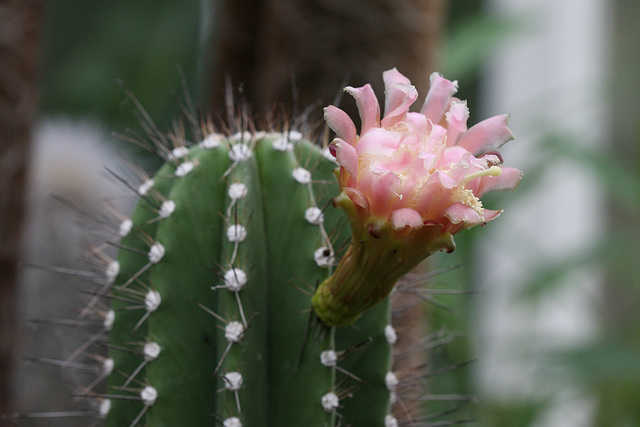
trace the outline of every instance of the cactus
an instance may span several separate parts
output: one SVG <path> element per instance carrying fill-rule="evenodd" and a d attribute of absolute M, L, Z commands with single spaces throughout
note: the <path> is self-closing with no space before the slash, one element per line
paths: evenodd
<path fill-rule="evenodd" d="M 120 270 L 105 296 L 111 299 L 111 310 L 105 312 L 114 369 L 108 380 L 106 425 L 214 425 L 216 420 L 224 426 L 255 425 L 288 425 L 331 426 L 340 422 L 352 425 L 383 426 L 389 413 L 391 392 L 385 379 L 391 367 L 391 348 L 384 334 L 389 322 L 389 304 L 382 304 L 362 319 L 362 327 L 334 329 L 319 322 L 311 309 L 310 294 L 332 272 L 337 246 L 347 242 L 346 224 L 339 211 L 327 207 L 338 190 L 332 172 L 336 165 L 332 158 L 295 132 L 272 134 L 242 132 L 228 138 L 210 133 L 198 144 L 188 148 L 182 139 L 164 155 L 168 160 L 155 176 L 131 187 L 141 198 L 131 218 L 123 221 L 119 257 L 107 267 L 112 278 Z M 367 355 L 367 363 L 352 363 L 343 368 L 341 359 L 358 358 L 358 350 L 344 354 L 364 342 L 376 355 Z M 368 414 L 360 420 L 337 420 L 343 412 Z M 352 399 L 345 396 L 353 389 L 359 389 Z"/>
<path fill-rule="evenodd" d="M 383 120 L 372 87 L 345 88 L 356 100 L 362 120 L 360 136 L 348 115 L 335 107 L 325 109 L 325 119 L 337 136 L 324 151 L 295 131 L 275 133 L 241 131 L 230 136 L 216 133 L 208 120 L 201 125 L 192 117 L 194 143 L 188 142 L 180 128 L 167 138 L 147 119 L 146 125 L 154 150 L 165 163 L 152 178 L 140 172 L 136 183 L 113 172 L 139 199 L 131 218 L 118 217 L 119 254 L 115 261 L 99 248 L 93 251 L 105 274 L 80 318 L 98 318 L 101 328 L 62 364 L 67 367 L 108 332 L 108 356 L 92 355 L 101 365 L 100 376 L 80 393 L 100 403 L 95 413 L 110 426 L 290 426 L 398 426 L 390 407 L 397 397 L 399 378 L 390 370 L 396 334 L 390 323 L 389 295 L 397 281 L 435 250 L 454 250 L 453 234 L 496 218 L 500 212 L 485 209 L 479 197 L 489 191 L 516 188 L 522 175 L 519 170 L 502 166 L 502 157 L 494 150 L 512 138 L 504 116 L 496 116 L 466 130 L 467 105 L 452 97 L 458 85 L 435 74 L 421 113 L 407 113 L 418 92 L 395 68 L 384 73 L 388 97 Z M 106 394 L 93 389 L 106 378 Z M 405 387 L 412 391 L 419 375 Z"/>

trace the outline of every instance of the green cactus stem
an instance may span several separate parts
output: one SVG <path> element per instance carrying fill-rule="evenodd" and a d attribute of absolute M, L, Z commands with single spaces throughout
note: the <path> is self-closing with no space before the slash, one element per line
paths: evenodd
<path fill-rule="evenodd" d="M 115 317 L 109 339 L 114 366 L 106 396 L 112 403 L 107 418 L 107 426 L 140 425 L 165 426 L 185 425 L 262 426 L 302 425 L 323 427 L 337 425 L 386 426 L 390 415 L 392 388 L 387 380 L 391 362 L 391 343 L 384 335 L 389 323 L 389 304 L 381 304 L 353 328 L 334 329 L 320 322 L 311 308 L 311 294 L 330 275 L 338 257 L 337 248 L 349 241 L 348 225 L 341 212 L 331 207 L 331 200 L 339 191 L 332 172 L 336 165 L 332 158 L 295 132 L 272 134 L 243 132 L 227 138 L 213 133 L 191 148 L 181 143 L 167 151 L 167 162 L 154 177 L 132 187 L 141 198 L 132 217 L 132 229 L 120 242 L 119 273 L 108 294 Z"/>

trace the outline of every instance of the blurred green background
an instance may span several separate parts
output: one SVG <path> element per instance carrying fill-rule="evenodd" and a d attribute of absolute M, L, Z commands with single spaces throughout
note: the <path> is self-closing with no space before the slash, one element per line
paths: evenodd
<path fill-rule="evenodd" d="M 77 117 L 98 119 L 114 130 L 137 124 L 137 118 L 133 115 L 117 82 L 121 81 L 134 93 L 154 120 L 166 126 L 179 111 L 175 96 L 181 89 L 181 72 L 190 91 L 196 95 L 201 5 L 199 1 L 113 1 L 101 0 L 86 2 L 75 0 L 54 0 L 46 3 L 46 34 L 44 38 L 44 56 L 42 96 L 42 114 L 63 114 Z"/>

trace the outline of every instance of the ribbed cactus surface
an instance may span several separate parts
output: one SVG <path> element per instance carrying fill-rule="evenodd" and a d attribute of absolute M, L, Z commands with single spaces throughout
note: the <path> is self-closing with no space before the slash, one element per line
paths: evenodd
<path fill-rule="evenodd" d="M 389 372 L 391 364 L 391 343 L 388 303 L 378 306 L 362 317 L 354 327 L 332 329 L 319 322 L 311 308 L 311 294 L 330 274 L 337 258 L 349 242 L 349 227 L 342 212 L 330 206 L 339 189 L 332 173 L 336 165 L 333 158 L 295 132 L 264 134 L 240 133 L 227 138 L 213 133 L 189 148 L 179 137 L 172 147 L 164 147 L 166 164 L 152 177 L 130 186 L 140 199 L 130 220 L 122 221 L 118 260 L 110 265 L 107 273 L 115 278 L 104 294 L 110 301 L 110 309 L 104 312 L 105 328 L 109 330 L 109 356 L 114 362 L 104 402 L 107 425 L 192 426 L 377 426 L 394 425 L 389 411 L 395 379 Z"/>

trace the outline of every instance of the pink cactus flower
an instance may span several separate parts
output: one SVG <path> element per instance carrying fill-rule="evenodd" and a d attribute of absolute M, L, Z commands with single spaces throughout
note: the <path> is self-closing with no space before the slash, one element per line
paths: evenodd
<path fill-rule="evenodd" d="M 435 73 L 431 77 L 431 87 L 419 112 L 408 111 L 419 95 L 408 79 L 394 68 L 383 73 L 385 88 L 385 114 L 380 121 L 380 107 L 370 84 L 358 88 L 346 87 L 345 91 L 354 97 L 360 114 L 361 128 L 358 136 L 355 124 L 345 112 L 334 106 L 325 107 L 325 120 L 337 136 L 328 147 L 340 166 L 336 173 L 341 192 L 334 200 L 334 205 L 344 210 L 349 218 L 353 234 L 351 245 L 333 274 L 318 289 L 313 299 L 315 311 L 324 323 L 330 325 L 350 325 L 362 312 L 387 296 L 397 280 L 431 254 L 439 250 L 454 251 L 453 235 L 460 231 L 495 219 L 501 211 L 485 209 L 480 198 L 489 191 L 515 190 L 523 176 L 521 170 L 502 166 L 503 159 L 496 150 L 514 137 L 507 126 L 508 115 L 494 116 L 467 129 L 469 114 L 466 102 L 453 97 L 457 90 L 457 82 L 450 81 Z"/>

